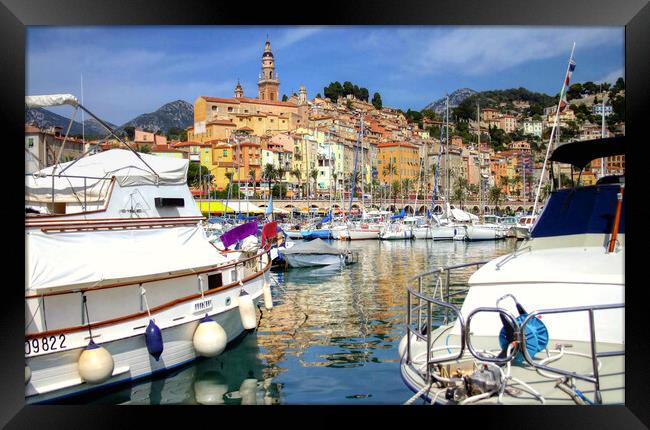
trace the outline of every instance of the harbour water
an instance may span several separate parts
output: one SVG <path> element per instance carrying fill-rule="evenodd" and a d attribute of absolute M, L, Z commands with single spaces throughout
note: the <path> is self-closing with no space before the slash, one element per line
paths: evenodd
<path fill-rule="evenodd" d="M 73 399 L 70 403 L 148 404 L 400 404 L 413 395 L 401 381 L 397 348 L 404 331 L 406 290 L 410 278 L 420 272 L 444 266 L 494 258 L 512 251 L 517 243 L 513 239 L 502 241 L 466 242 L 435 242 L 431 240 L 332 242 L 333 246 L 359 251 L 359 263 L 342 268 L 293 269 L 271 272 L 278 284 L 273 286 L 274 308 L 270 311 L 263 310 L 259 327 L 229 345 L 226 351 L 216 358 L 202 359 L 166 374 L 81 399 Z"/>

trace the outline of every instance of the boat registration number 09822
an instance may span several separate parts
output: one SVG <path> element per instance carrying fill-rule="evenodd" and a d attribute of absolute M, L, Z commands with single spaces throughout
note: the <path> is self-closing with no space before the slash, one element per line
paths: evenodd
<path fill-rule="evenodd" d="M 52 336 L 27 340 L 25 342 L 25 355 L 38 354 L 36 353 L 45 352 L 67 349 L 66 340 L 65 334 L 61 334 L 57 336 Z"/>

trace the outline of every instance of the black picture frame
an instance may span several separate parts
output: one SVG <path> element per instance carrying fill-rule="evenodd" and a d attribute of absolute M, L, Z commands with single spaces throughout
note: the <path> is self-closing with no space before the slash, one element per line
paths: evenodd
<path fill-rule="evenodd" d="M 5 223 L 4 284 L 0 328 L 0 371 L 3 395 L 0 404 L 0 424 L 12 428 L 114 428 L 171 423 L 180 415 L 186 415 L 177 426 L 219 426 L 232 420 L 234 425 L 310 426 L 314 424 L 349 425 L 358 422 L 364 425 L 410 425 L 415 417 L 424 425 L 441 426 L 467 425 L 467 419 L 475 420 L 474 425 L 504 428 L 645 428 L 650 422 L 647 394 L 650 386 L 648 364 L 650 355 L 647 330 L 648 303 L 645 293 L 642 235 L 650 214 L 644 206 L 643 167 L 649 143 L 644 142 L 648 122 L 647 105 L 650 101 L 650 7 L 647 0 L 612 1 L 608 0 L 582 0 L 569 3 L 561 0 L 441 1 L 388 0 L 359 2 L 341 1 L 299 3 L 262 2 L 258 3 L 156 0 L 120 2 L 107 0 L 88 2 L 73 0 L 0 0 L 0 87 L 0 112 L 8 156 L 5 165 L 17 170 L 4 175 L 9 179 L 3 204 Z M 23 294 L 18 285 L 22 275 L 20 262 L 24 257 L 24 237 L 20 225 L 24 225 L 23 191 L 12 179 L 23 176 L 19 141 L 24 139 L 25 27 L 31 25 L 150 25 L 154 24 L 253 25 L 326 24 L 331 25 L 546 25 L 625 26 L 626 134 L 631 142 L 626 157 L 627 194 L 626 227 L 626 393 L 625 406 L 577 407 L 480 407 L 476 408 L 372 407 L 290 407 L 214 410 L 209 408 L 86 406 L 25 406 L 24 397 L 22 341 L 24 334 Z"/>

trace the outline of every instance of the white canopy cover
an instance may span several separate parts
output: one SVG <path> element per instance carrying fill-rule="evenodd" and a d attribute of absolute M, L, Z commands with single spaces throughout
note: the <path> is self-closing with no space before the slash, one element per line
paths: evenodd
<path fill-rule="evenodd" d="M 56 106 L 60 106 L 66 104 L 77 107 L 78 101 L 74 95 L 70 94 L 53 94 L 51 95 L 47 95 L 25 96 L 25 102 L 26 106 L 30 108 L 38 108 Z"/>
<path fill-rule="evenodd" d="M 145 154 L 139 154 L 142 160 L 130 150 L 113 149 L 82 158 L 78 160 L 59 164 L 55 169 L 53 165 L 26 176 L 26 201 L 50 201 L 53 184 L 51 175 L 52 171 L 56 175 L 64 171 L 62 177 L 54 176 L 55 200 L 60 201 L 66 201 L 66 195 L 70 201 L 76 201 L 74 194 L 82 193 L 86 189 L 86 197 L 90 199 L 100 199 L 107 189 L 108 182 L 98 178 L 110 178 L 114 175 L 118 183 L 124 187 L 129 186 L 158 184 L 163 185 L 180 185 L 186 183 L 189 161 L 184 159 L 161 157 Z M 76 179 L 65 176 L 78 176 Z M 152 168 L 147 167 L 143 160 Z M 158 179 L 151 168 L 157 173 Z"/>
<path fill-rule="evenodd" d="M 196 269 L 224 263 L 226 259 L 206 239 L 202 229 L 199 225 L 157 229 L 108 230 L 87 232 L 79 231 L 75 232 L 45 233 L 39 230 L 26 230 L 27 269 L 26 290 L 36 291 L 54 288 L 88 288 L 126 280 L 191 269 Z"/>
<path fill-rule="evenodd" d="M 460 221 L 474 221 L 479 219 L 478 216 L 462 210 L 460 209 L 450 209 L 451 215 L 455 220 Z"/>

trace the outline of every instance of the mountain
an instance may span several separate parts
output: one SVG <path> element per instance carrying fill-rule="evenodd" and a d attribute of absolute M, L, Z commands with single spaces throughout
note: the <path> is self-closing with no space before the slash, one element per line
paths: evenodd
<path fill-rule="evenodd" d="M 164 105 L 154 112 L 142 114 L 122 125 L 119 129 L 124 129 L 124 127 L 131 126 L 154 132 L 161 131 L 165 133 L 171 128 L 185 128 L 193 124 L 194 117 L 193 112 L 193 105 L 183 100 L 177 100 Z"/>
<path fill-rule="evenodd" d="M 463 88 L 453 91 L 449 96 L 449 108 L 451 113 L 452 108 L 456 107 L 464 100 L 472 95 L 477 93 L 476 91 L 468 88 Z M 443 97 L 427 105 L 424 109 L 430 109 L 439 114 L 444 114 L 446 105 L 446 97 Z"/>
<path fill-rule="evenodd" d="M 58 126 L 62 127 L 62 133 L 65 133 L 70 122 L 69 118 L 63 116 L 42 108 L 30 108 L 25 111 L 25 123 L 35 123 L 38 127 L 43 128 L 54 126 Z M 86 136 L 95 136 L 102 137 L 108 134 L 108 131 L 94 119 L 92 118 L 84 120 L 84 126 L 78 121 L 73 121 L 70 131 L 70 135 L 81 135 L 83 130 Z M 116 125 L 106 122 L 111 127 L 116 129 Z M 80 117 L 80 113 L 77 113 L 77 117 Z"/>

